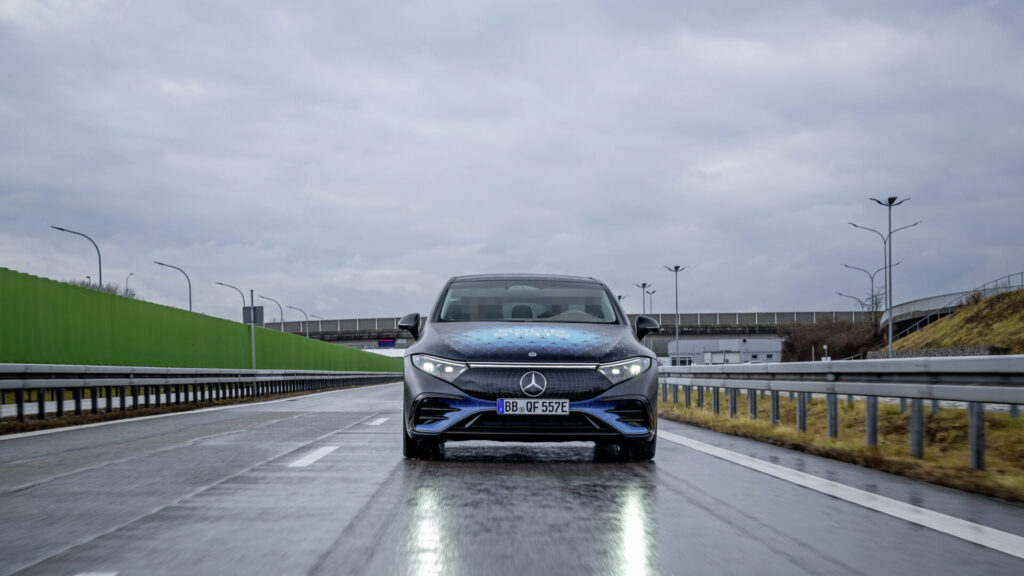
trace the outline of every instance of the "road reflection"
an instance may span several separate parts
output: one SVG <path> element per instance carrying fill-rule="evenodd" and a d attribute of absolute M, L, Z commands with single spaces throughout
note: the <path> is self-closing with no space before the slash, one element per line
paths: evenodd
<path fill-rule="evenodd" d="M 402 481 L 408 521 L 397 551 L 397 572 L 414 576 L 476 574 L 601 574 L 644 575 L 657 573 L 657 498 L 654 463 L 621 463 L 585 444 L 507 444 L 469 443 L 448 445 L 443 461 L 411 461 L 404 464 Z"/>

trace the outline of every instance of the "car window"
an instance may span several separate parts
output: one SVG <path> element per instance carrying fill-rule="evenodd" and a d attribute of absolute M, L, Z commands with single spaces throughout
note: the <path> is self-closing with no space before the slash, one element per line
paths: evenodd
<path fill-rule="evenodd" d="M 616 323 L 617 316 L 606 291 L 600 284 L 566 281 L 513 280 L 495 281 L 479 281 L 453 282 L 444 297 L 438 319 L 443 322 L 474 321 L 581 323 Z"/>

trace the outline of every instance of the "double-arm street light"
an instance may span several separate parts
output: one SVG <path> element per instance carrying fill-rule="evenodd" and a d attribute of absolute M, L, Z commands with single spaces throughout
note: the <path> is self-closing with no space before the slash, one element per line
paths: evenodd
<path fill-rule="evenodd" d="M 157 261 L 154 261 L 155 264 L 170 268 L 177 270 L 182 273 L 185 277 L 187 281 L 188 287 L 188 291 L 189 311 L 192 312 L 192 295 L 190 278 L 185 271 L 178 267 Z"/>
<path fill-rule="evenodd" d="M 641 289 L 642 295 L 641 293 L 642 299 L 642 314 L 646 314 L 646 289 L 653 285 L 645 282 L 640 284 L 635 284 L 633 285 Z"/>
<path fill-rule="evenodd" d="M 872 306 L 864 306 L 865 309 L 870 309 L 873 313 L 876 307 L 875 276 L 880 272 L 887 269 L 883 266 L 872 273 L 865 269 L 858 267 L 849 265 L 844 263 L 843 266 L 849 269 L 862 271 L 869 277 L 870 285 L 870 289 L 868 302 L 870 302 Z M 897 262 L 892 266 L 897 266 L 903 262 Z M 845 294 L 839 294 L 845 296 Z"/>
<path fill-rule="evenodd" d="M 678 355 L 679 316 L 678 301 L 678 273 L 682 271 L 686 268 L 678 265 L 672 266 L 663 266 L 669 271 L 674 273 L 675 277 L 675 338 L 677 350 Z"/>
<path fill-rule="evenodd" d="M 916 226 L 922 222 L 920 221 L 893 230 L 891 226 L 891 210 L 893 206 L 897 206 L 910 199 L 908 198 L 897 202 L 897 197 L 889 197 L 886 204 L 874 198 L 870 199 L 888 208 L 889 212 L 889 221 L 888 234 L 884 235 L 879 231 L 872 228 L 858 225 L 852 222 L 848 223 L 855 228 L 871 231 L 875 233 L 879 236 L 883 243 L 884 268 L 887 269 L 886 280 L 886 306 L 889 319 L 889 333 L 888 337 L 889 345 L 889 357 L 892 357 L 893 346 L 892 337 L 893 339 L 892 296 L 892 271 L 890 266 L 892 250 L 892 234 L 899 231 Z"/>
<path fill-rule="evenodd" d="M 272 298 L 266 297 L 262 295 L 257 296 L 262 299 L 270 301 L 274 303 L 278 306 L 279 310 L 280 318 L 280 331 L 284 332 L 284 323 L 283 310 L 280 303 Z"/>
<path fill-rule="evenodd" d="M 305 335 L 308 339 L 309 335 L 309 317 L 306 312 L 299 308 L 290 305 L 286 307 L 294 310 L 299 311 L 304 315 L 305 319 Z"/>
<path fill-rule="evenodd" d="M 103 289 L 102 270 L 102 259 L 100 251 L 97 244 L 88 236 L 80 232 L 75 231 L 56 226 L 51 226 L 51 228 L 64 232 L 77 235 L 85 238 L 91 242 L 96 250 L 98 258 L 98 271 L 99 285 L 101 290 Z"/>
<path fill-rule="evenodd" d="M 849 298 L 857 302 L 860 307 L 861 307 L 862 311 L 868 308 L 868 301 L 849 295 L 837 291 L 836 294 L 844 297 Z"/>

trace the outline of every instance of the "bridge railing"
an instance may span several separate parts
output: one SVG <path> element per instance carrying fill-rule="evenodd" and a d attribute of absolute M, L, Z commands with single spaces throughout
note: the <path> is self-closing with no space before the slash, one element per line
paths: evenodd
<path fill-rule="evenodd" d="M 660 366 L 659 373 L 663 401 L 668 401 L 670 390 L 673 403 L 678 403 L 681 389 L 686 407 L 692 406 L 694 390 L 699 409 L 705 405 L 705 391 L 711 390 L 713 412 L 718 413 L 720 388 L 728 391 L 730 416 L 736 417 L 738 390 L 748 390 L 748 414 L 751 419 L 757 419 L 758 391 L 770 392 L 770 418 L 773 425 L 779 423 L 779 392 L 789 392 L 796 395 L 797 427 L 804 432 L 807 427 L 807 408 L 812 394 L 825 394 L 829 436 L 838 437 L 838 395 L 866 396 L 866 442 L 868 446 L 877 445 L 878 423 L 878 397 L 910 399 L 910 452 L 915 457 L 922 457 L 924 449 L 924 400 L 933 401 L 932 409 L 937 411 L 938 401 L 967 402 L 970 467 L 984 469 L 985 433 L 984 418 L 985 404 L 1010 404 L 1011 416 L 1018 417 L 1017 406 L 1024 403 L 1024 355 L 987 357 L 924 358 L 881 360 L 731 365 Z"/>
<path fill-rule="evenodd" d="M 910 334 L 939 319 L 956 311 L 976 294 L 984 298 L 1010 291 L 1024 289 L 1024 272 L 1017 272 L 985 283 L 971 290 L 909 302 L 893 307 L 893 318 L 897 320 L 903 315 L 916 312 L 928 312 L 920 320 L 904 329 L 894 336 L 894 340 Z M 883 327 L 888 321 L 888 311 L 882 313 L 879 323 Z"/>
<path fill-rule="evenodd" d="M 59 417 L 64 416 L 67 391 L 72 393 L 73 414 L 82 415 L 86 409 L 93 414 L 116 411 L 124 412 L 131 409 L 192 404 L 210 404 L 218 400 L 262 397 L 299 392 L 313 391 L 401 380 L 402 374 L 395 372 L 342 372 L 299 370 L 248 370 L 111 366 L 20 364 L 0 364 L 0 404 L 7 403 L 8 395 L 13 395 L 14 420 L 24 423 L 28 406 L 35 404 L 36 419 L 45 419 L 50 412 Z"/>

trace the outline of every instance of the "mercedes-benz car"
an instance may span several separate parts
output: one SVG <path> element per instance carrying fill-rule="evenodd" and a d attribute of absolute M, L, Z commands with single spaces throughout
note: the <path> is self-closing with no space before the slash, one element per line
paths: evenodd
<path fill-rule="evenodd" d="M 511 274 L 453 277 L 446 283 L 428 318 L 409 313 L 399 321 L 399 328 L 409 331 L 415 340 L 404 355 L 404 455 L 408 458 L 437 458 L 444 442 L 464 440 L 533 441 L 586 441 L 617 446 L 620 457 L 627 460 L 652 460 L 656 451 L 657 372 L 655 355 L 640 342 L 645 335 L 660 329 L 656 320 L 639 315 L 633 327 L 607 285 L 590 277 Z"/>

